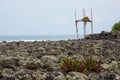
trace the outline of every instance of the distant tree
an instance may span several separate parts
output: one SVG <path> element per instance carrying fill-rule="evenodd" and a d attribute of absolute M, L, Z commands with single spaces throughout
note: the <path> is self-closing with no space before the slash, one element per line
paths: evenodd
<path fill-rule="evenodd" d="M 120 31 L 120 21 L 116 23 L 115 23 L 112 28 L 112 31 Z"/>

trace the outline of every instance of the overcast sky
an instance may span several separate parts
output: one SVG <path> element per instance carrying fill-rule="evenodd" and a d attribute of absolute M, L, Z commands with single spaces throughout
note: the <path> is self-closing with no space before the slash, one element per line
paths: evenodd
<path fill-rule="evenodd" d="M 72 35 L 76 34 L 75 28 L 74 17 L 74 12 L 76 9 L 77 13 L 77 18 L 80 19 L 82 18 L 82 10 L 83 8 L 86 9 L 86 14 L 89 15 L 90 15 L 90 11 L 92 7 L 93 11 L 94 29 L 94 33 L 98 33 L 102 31 L 102 30 L 106 31 L 110 31 L 112 26 L 117 22 L 120 20 L 120 0 L 0 0 L 0 35 Z M 82 23 L 79 23 L 79 35 L 82 35 L 83 33 L 83 28 Z M 87 34 L 91 33 L 90 32 L 90 23 L 88 23 L 87 28 Z"/>

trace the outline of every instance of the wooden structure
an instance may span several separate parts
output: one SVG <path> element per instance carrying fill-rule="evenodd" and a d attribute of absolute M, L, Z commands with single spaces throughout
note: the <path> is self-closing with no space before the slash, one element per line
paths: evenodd
<path fill-rule="evenodd" d="M 75 13 L 75 23 L 77 36 L 77 39 L 79 39 L 78 30 L 78 24 L 79 22 L 83 22 L 84 32 L 84 39 L 86 35 L 86 28 L 87 22 L 90 22 L 91 24 L 91 34 L 93 34 L 93 25 L 92 12 L 92 8 L 91 11 L 91 20 L 87 15 L 86 17 L 86 13 L 84 9 L 83 10 L 83 18 L 79 20 L 79 19 L 76 18 L 76 10 Z"/>

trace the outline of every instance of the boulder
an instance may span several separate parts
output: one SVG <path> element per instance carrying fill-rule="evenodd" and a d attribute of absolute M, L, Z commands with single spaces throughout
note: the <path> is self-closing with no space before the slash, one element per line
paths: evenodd
<path fill-rule="evenodd" d="M 14 67 L 19 66 L 19 59 L 15 58 L 9 58 L 11 59 L 1 60 L 0 62 L 0 66 L 2 66 L 4 68 L 16 68 Z"/>
<path fill-rule="evenodd" d="M 1 71 L 3 72 L 1 73 L 3 77 L 12 77 L 14 74 L 15 72 L 11 69 L 5 68 Z"/>
<path fill-rule="evenodd" d="M 85 75 L 85 74 L 77 72 L 70 72 L 66 75 L 66 79 L 69 80 L 87 80 L 88 78 L 89 77 Z"/>
<path fill-rule="evenodd" d="M 14 76 L 15 78 L 16 76 L 17 80 L 36 80 L 35 75 L 34 77 L 34 72 L 30 70 L 20 69 L 18 69 L 20 70 L 16 72 Z"/>
<path fill-rule="evenodd" d="M 40 52 L 33 52 L 32 51 L 31 56 L 35 57 L 40 58 L 45 55 L 44 53 Z"/>
<path fill-rule="evenodd" d="M 109 69 L 110 68 L 109 64 L 105 63 L 104 62 L 101 66 L 104 68 L 102 69 Z"/>
<path fill-rule="evenodd" d="M 37 70 L 35 74 L 36 80 L 46 80 L 47 74 L 47 73 L 43 71 Z"/>
<path fill-rule="evenodd" d="M 108 70 L 113 70 L 118 69 L 118 63 L 115 61 L 110 62 L 112 63 L 104 63 L 100 66 L 104 67 L 102 68 Z"/>
<path fill-rule="evenodd" d="M 30 70 L 35 69 L 41 68 L 39 67 L 41 66 L 37 63 L 31 62 L 27 62 L 25 66 L 26 69 L 32 69 Z"/>
<path fill-rule="evenodd" d="M 43 68 L 45 68 L 49 70 L 54 70 L 58 69 L 59 65 L 58 61 L 59 63 L 59 61 L 57 57 L 51 55 L 47 56 L 48 55 L 44 56 L 41 58 L 41 63 L 43 64 L 41 64 Z"/>
<path fill-rule="evenodd" d="M 1 80 L 19 80 L 17 78 L 13 77 L 4 77 L 0 79 Z"/>
<path fill-rule="evenodd" d="M 30 54 L 26 51 L 24 52 L 18 52 L 17 55 L 19 57 L 28 57 L 29 55 Z"/>
<path fill-rule="evenodd" d="M 117 61 L 113 61 L 109 64 L 112 69 L 116 69 L 114 68 L 118 69 L 118 62 Z"/>
<path fill-rule="evenodd" d="M 58 71 L 54 71 L 49 73 L 48 72 L 46 79 L 47 80 L 66 80 L 64 74 Z"/>
<path fill-rule="evenodd" d="M 54 78 L 53 80 L 66 80 L 64 74 L 58 71 L 55 71 L 53 72 Z"/>

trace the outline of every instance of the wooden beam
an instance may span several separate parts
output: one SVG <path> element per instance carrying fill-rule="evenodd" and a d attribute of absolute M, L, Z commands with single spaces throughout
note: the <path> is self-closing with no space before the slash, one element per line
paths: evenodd
<path fill-rule="evenodd" d="M 76 29 L 77 39 L 79 39 L 78 30 L 77 22 L 78 24 L 76 17 L 76 10 L 75 13 L 75 23 Z"/>

